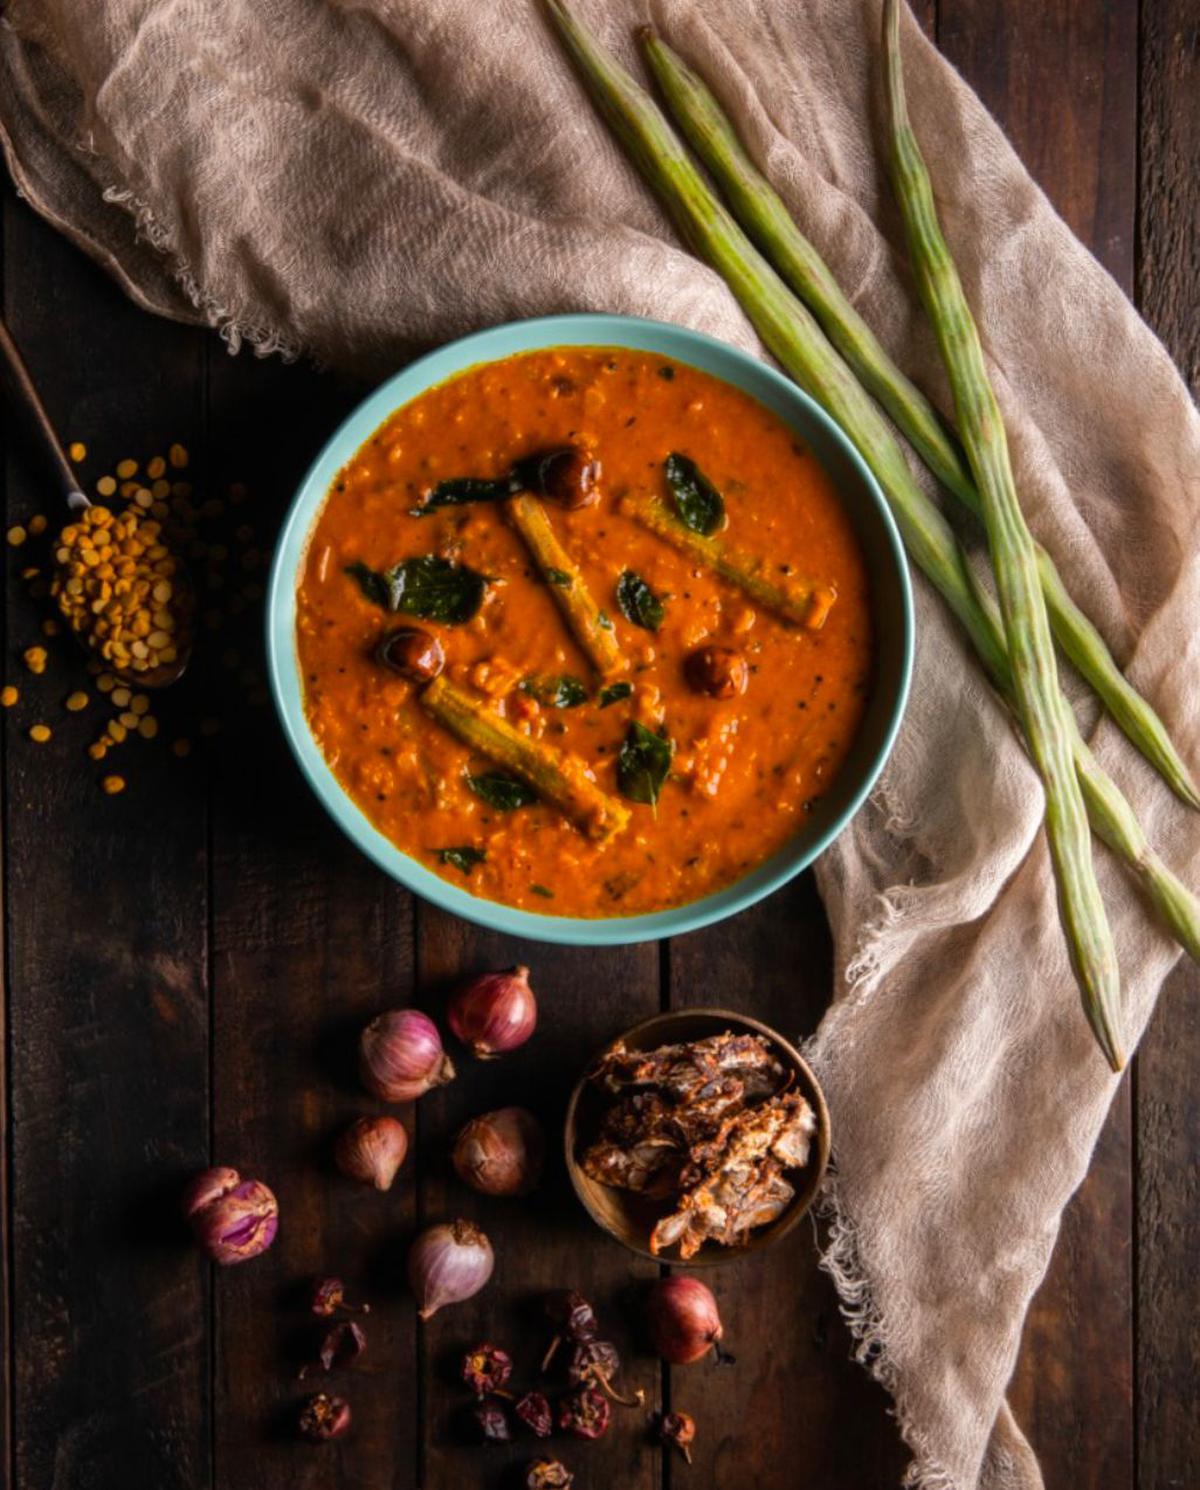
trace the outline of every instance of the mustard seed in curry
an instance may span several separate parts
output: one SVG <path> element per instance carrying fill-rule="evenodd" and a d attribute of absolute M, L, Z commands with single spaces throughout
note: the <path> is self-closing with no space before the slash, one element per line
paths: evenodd
<path fill-rule="evenodd" d="M 312 531 L 298 591 L 298 649 L 310 726 L 335 775 L 371 822 L 403 851 L 474 894 L 542 913 L 594 917 L 643 913 L 693 900 L 737 880 L 793 838 L 844 762 L 866 705 L 873 644 L 865 562 L 828 476 L 787 426 L 745 393 L 688 366 L 632 350 L 585 347 L 529 353 L 472 369 L 399 408 L 338 475 Z"/>

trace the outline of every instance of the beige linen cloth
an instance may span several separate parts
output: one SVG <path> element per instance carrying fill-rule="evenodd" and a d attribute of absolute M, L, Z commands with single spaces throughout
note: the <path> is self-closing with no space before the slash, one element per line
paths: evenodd
<path fill-rule="evenodd" d="M 104 262 L 152 310 L 217 326 L 230 344 L 310 353 L 325 362 L 383 375 L 424 345 L 511 317 L 588 308 L 675 319 L 755 350 L 756 338 L 721 281 L 686 252 L 590 106 L 531 0 L 10 0 L 0 32 L 0 124 L 14 177 L 36 207 Z M 1044 1272 L 1065 1203 L 1082 1178 L 1115 1087 L 1085 1025 L 1063 950 L 1034 774 L 938 599 L 917 580 L 919 642 L 913 695 L 897 749 L 870 804 L 823 859 L 818 874 L 838 948 L 833 1003 L 811 1046 L 832 1105 L 837 1163 L 827 1264 L 873 1369 L 893 1394 L 919 1486 L 1028 1490 L 1041 1476 L 1003 1400 L 1027 1305 Z M 1167 357 L 1115 286 L 1057 218 L 978 101 L 908 20 L 904 40 L 913 120 L 932 167 L 946 230 L 983 330 L 1027 514 L 1089 612 L 1200 767 L 1200 562 L 1200 420 Z M 630 32 L 648 16 L 711 79 L 795 214 L 900 362 L 947 408 L 944 380 L 904 270 L 896 214 L 878 161 L 878 0 L 579 0 L 581 12 L 636 69 Z M 1098 866 L 1122 961 L 1129 1042 L 1140 1034 L 1177 951 L 1143 910 L 1118 865 L 1100 850 Z M 1107 722 L 1093 734 L 1098 756 L 1124 786 L 1157 848 L 1193 884 L 1200 883 L 1198 826 Z M 1095 708 L 1079 696 L 1084 727 L 1096 726 Z"/>

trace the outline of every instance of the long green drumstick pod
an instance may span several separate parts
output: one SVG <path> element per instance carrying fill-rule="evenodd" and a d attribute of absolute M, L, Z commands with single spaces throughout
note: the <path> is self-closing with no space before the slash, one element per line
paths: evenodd
<path fill-rule="evenodd" d="M 521 733 L 508 722 L 491 712 L 484 703 L 439 675 L 417 695 L 423 709 L 468 746 L 515 773 L 592 839 L 604 840 L 629 824 L 629 810 L 620 802 L 608 796 L 592 778 L 580 760 Z"/>
<path fill-rule="evenodd" d="M 523 540 L 569 628 L 599 676 L 604 679 L 623 671 L 627 665 L 615 638 L 612 622 L 605 616 L 589 590 L 581 570 L 558 539 L 544 506 L 539 498 L 529 493 L 521 493 L 505 502 L 504 507 L 509 520 Z"/>
<path fill-rule="evenodd" d="M 886 76 L 894 184 L 904 218 L 917 285 L 934 329 L 954 394 L 958 425 L 980 497 L 999 597 L 1016 700 L 1031 755 L 1044 783 L 1046 803 L 1045 826 L 1057 877 L 1061 915 L 1086 1014 L 1113 1070 L 1123 1068 L 1119 980 L 1115 949 L 1095 875 L 1086 813 L 1072 758 L 1072 717 L 1059 687 L 1049 620 L 1041 590 L 1034 545 L 1016 494 L 1002 417 L 988 377 L 978 333 L 937 218 L 929 177 L 907 117 L 900 55 L 898 0 L 885 0 Z"/>
<path fill-rule="evenodd" d="M 687 528 L 662 500 L 652 494 L 633 492 L 625 496 L 619 504 L 619 510 L 633 517 L 639 524 L 694 561 L 708 568 L 764 609 L 771 611 L 797 627 L 820 629 L 836 601 L 836 593 L 831 586 L 795 578 L 781 579 L 769 572 L 774 566 L 734 548 L 719 538 L 701 535 Z"/>
<path fill-rule="evenodd" d="M 826 334 L 864 386 L 894 420 L 940 483 L 977 515 L 982 515 L 979 495 L 958 444 L 922 392 L 901 371 L 841 289 L 832 272 L 789 214 L 787 207 L 752 159 L 706 83 L 648 26 L 639 31 L 643 52 L 677 124 L 716 180 L 737 217 L 819 321 Z M 1093 687 L 1114 719 L 1180 798 L 1200 808 L 1200 793 L 1158 714 L 1124 676 L 1097 629 L 1070 596 L 1049 554 L 1039 544 L 1036 549 L 1039 576 L 1054 635 L 1066 656 Z"/>
<path fill-rule="evenodd" d="M 937 588 L 963 624 L 990 671 L 1007 673 L 1007 659 L 998 625 L 993 634 L 967 575 L 965 559 L 942 515 L 913 479 L 887 424 L 825 340 L 815 321 L 789 293 L 709 190 L 647 94 L 601 49 L 560 0 L 546 0 L 547 8 L 603 112 L 651 184 L 658 191 L 690 242 L 726 279 L 761 336 L 786 369 L 839 420 L 879 479 L 902 531 L 911 558 Z M 1094 829 L 1124 861 L 1183 947 L 1200 962 L 1200 907 L 1186 886 L 1149 850 L 1136 817 L 1080 740 L 1074 756 Z"/>

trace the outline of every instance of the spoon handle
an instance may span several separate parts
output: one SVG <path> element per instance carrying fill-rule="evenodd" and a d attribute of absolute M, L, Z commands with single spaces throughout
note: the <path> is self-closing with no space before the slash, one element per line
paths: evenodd
<path fill-rule="evenodd" d="M 0 353 L 9 386 L 17 402 L 23 405 L 38 434 L 44 453 L 55 469 L 68 507 L 74 512 L 90 506 L 89 500 L 80 490 L 79 483 L 46 411 L 26 365 L 4 320 L 0 316 Z"/>

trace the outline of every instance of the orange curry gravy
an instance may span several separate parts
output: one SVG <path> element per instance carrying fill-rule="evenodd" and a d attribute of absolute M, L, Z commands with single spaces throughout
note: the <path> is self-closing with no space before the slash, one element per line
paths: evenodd
<path fill-rule="evenodd" d="M 642 913 L 690 901 L 738 879 L 802 829 L 813 800 L 830 786 L 852 742 L 868 693 L 872 643 L 865 563 L 829 478 L 783 423 L 748 395 L 693 368 L 634 350 L 588 347 L 547 350 L 475 367 L 398 409 L 339 474 L 311 534 L 298 594 L 298 649 L 310 726 L 337 778 L 373 824 L 405 852 L 474 894 L 541 913 L 594 917 Z M 519 728 L 586 761 L 603 789 L 619 799 L 616 757 L 632 720 L 667 731 L 676 751 L 656 807 L 629 803 L 630 824 L 605 842 L 592 841 L 544 802 L 502 812 L 473 794 L 464 777 L 497 769 L 433 721 L 417 702 L 415 687 L 374 660 L 379 637 L 402 622 L 436 633 L 445 650 L 445 676 Z M 408 510 L 439 481 L 459 476 L 496 477 L 529 452 L 566 444 L 583 445 L 602 465 L 599 503 L 570 511 L 546 502 L 555 531 L 613 624 L 633 689 L 630 698 L 599 708 L 597 679 L 499 505 L 479 502 L 413 518 Z M 722 538 L 836 589 L 836 601 L 819 631 L 784 623 L 617 510 L 625 492 L 665 493 L 663 463 L 672 451 L 688 455 L 724 496 L 728 520 Z M 368 600 L 346 567 L 360 561 L 377 570 L 426 553 L 465 563 L 490 579 L 481 611 L 458 627 L 394 615 Z M 719 700 L 691 691 L 682 668 L 689 651 L 709 643 L 737 649 L 750 669 L 745 694 Z M 614 589 L 623 570 L 634 570 L 663 599 L 665 615 L 657 634 L 633 625 L 620 613 Z M 588 684 L 589 701 L 570 708 L 545 707 L 518 686 L 523 679 L 567 674 Z M 486 856 L 467 871 L 439 859 L 439 850 L 467 844 Z"/>

